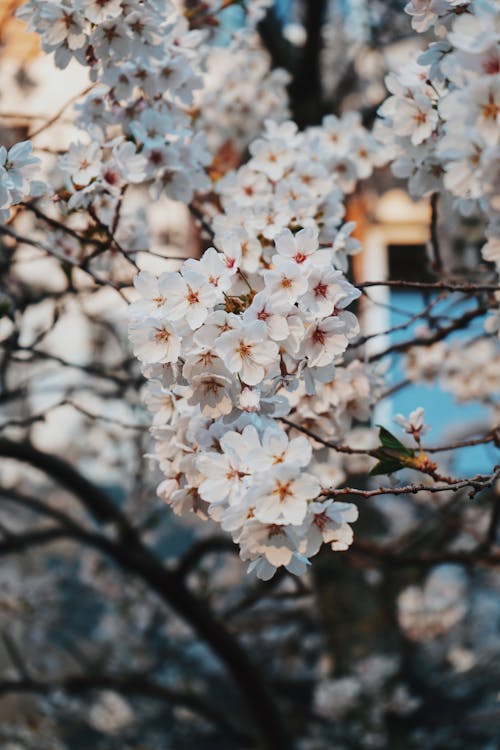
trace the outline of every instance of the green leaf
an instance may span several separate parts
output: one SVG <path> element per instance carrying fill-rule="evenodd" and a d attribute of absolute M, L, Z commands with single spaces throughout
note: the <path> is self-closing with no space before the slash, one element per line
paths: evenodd
<path fill-rule="evenodd" d="M 398 460 L 387 459 L 382 459 L 373 467 L 369 473 L 370 476 L 373 476 L 385 474 L 389 475 L 405 467 Z"/>
<path fill-rule="evenodd" d="M 391 450 L 395 450 L 399 453 L 409 457 L 413 457 L 415 452 L 409 449 L 396 438 L 393 434 L 388 431 L 385 427 L 379 425 L 379 436 L 382 446 Z"/>
<path fill-rule="evenodd" d="M 370 455 L 378 459 L 378 463 L 373 468 L 370 472 L 371 476 L 385 474 L 389 475 L 401 469 L 411 466 L 415 456 L 415 452 L 407 447 L 402 443 L 389 431 L 384 427 L 378 424 L 379 430 L 379 437 L 381 445 L 374 450 L 370 451 Z"/>

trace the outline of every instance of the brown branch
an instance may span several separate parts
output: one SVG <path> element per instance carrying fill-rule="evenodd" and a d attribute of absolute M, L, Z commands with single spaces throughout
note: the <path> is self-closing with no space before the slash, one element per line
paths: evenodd
<path fill-rule="evenodd" d="M 224 617 L 226 620 L 233 619 L 265 597 L 270 596 L 276 587 L 288 574 L 284 568 L 279 568 L 273 577 L 270 581 L 258 581 L 245 592 L 237 602 L 225 610 Z M 301 580 L 297 578 L 294 580 L 298 581 Z M 285 592 L 288 594 L 291 592 Z"/>
<path fill-rule="evenodd" d="M 0 119 L 15 120 L 20 120 L 26 122 L 41 121 L 45 122 L 50 118 L 46 115 L 38 114 L 26 114 L 18 112 L 0 112 Z M 72 120 L 66 119 L 68 120 L 64 120 L 65 124 L 72 124 Z"/>
<path fill-rule="evenodd" d="M 372 455 L 371 449 L 356 449 L 350 446 L 336 444 L 326 439 L 322 438 L 310 429 L 299 424 L 285 417 L 280 417 L 279 420 L 294 429 L 310 437 L 321 444 L 338 452 L 346 454 Z M 492 442 L 498 447 L 500 447 L 500 427 L 496 427 L 489 433 L 482 437 L 457 442 L 452 444 L 430 448 L 426 447 L 421 449 L 427 453 L 443 452 Z M 398 389 L 408 384 L 406 380 L 397 386 Z M 390 395 L 388 391 L 384 396 Z"/>
<path fill-rule="evenodd" d="M 438 282 L 424 282 L 397 280 L 382 280 L 380 281 L 366 281 L 355 285 L 360 289 L 382 286 L 401 288 L 412 288 L 426 290 L 440 290 L 454 292 L 492 292 L 500 290 L 499 284 L 483 284 L 452 282 L 436 281 Z"/>
<path fill-rule="evenodd" d="M 0 234 L 4 234 L 9 236 L 19 242 L 36 248 L 40 250 L 62 262 L 79 269 L 90 276 L 97 285 L 102 286 L 109 286 L 119 293 L 123 299 L 128 305 L 128 301 L 121 288 L 122 287 L 109 280 L 104 279 L 82 264 L 69 258 L 61 258 L 56 251 L 40 242 L 20 234 L 10 227 L 4 225 L 0 227 Z"/>
<path fill-rule="evenodd" d="M 22 654 L 14 638 L 7 632 L 4 629 L 1 634 L 1 638 L 5 649 L 9 657 L 12 664 L 18 673 L 22 678 L 29 679 L 29 671 Z"/>
<path fill-rule="evenodd" d="M 257 29 L 264 46 L 270 55 L 273 67 L 281 67 L 291 72 L 296 62 L 297 52 L 296 48 L 283 36 L 280 22 L 274 7 L 270 7 L 265 16 L 258 24 Z"/>
<path fill-rule="evenodd" d="M 86 531 L 80 526 L 67 514 L 35 498 L 18 492 L 14 490 L 0 487 L 0 497 L 5 502 L 17 505 L 57 522 L 61 526 L 73 531 L 80 532 Z"/>
<path fill-rule="evenodd" d="M 391 396 L 409 386 L 413 384 L 410 379 L 405 379 L 396 383 L 381 394 L 379 400 L 380 401 Z"/>
<path fill-rule="evenodd" d="M 102 249 L 109 249 L 109 244 L 101 240 L 80 235 L 77 231 L 66 225 L 62 222 L 47 215 L 37 206 L 35 201 L 30 201 L 19 205 L 21 205 L 32 213 L 39 219 L 43 221 L 53 228 L 64 232 L 80 242 L 80 243 L 93 245 Z"/>
<path fill-rule="evenodd" d="M 436 447 L 426 447 L 422 449 L 427 453 L 442 452 L 459 449 L 466 447 L 475 446 L 483 444 L 487 444 L 493 442 L 496 446 L 500 448 L 500 426 L 499 426 L 486 435 L 481 437 L 460 441 L 447 445 Z"/>
<path fill-rule="evenodd" d="M 279 420 L 294 429 L 310 437 L 326 447 L 331 448 L 340 453 L 369 455 L 369 449 L 357 449 L 347 446 L 336 444 L 320 437 L 311 430 L 284 417 L 279 417 Z"/>
<path fill-rule="evenodd" d="M 126 517 L 102 490 L 96 485 L 88 480 L 68 463 L 58 457 L 39 450 L 28 442 L 17 442 L 4 438 L 0 438 L 0 457 L 10 458 L 30 465 L 42 471 L 80 500 L 86 509 L 98 523 L 113 522 L 127 538 L 135 538 L 137 534 Z"/>
<path fill-rule="evenodd" d="M 77 363 L 70 362 L 59 356 L 40 349 L 34 349 L 29 346 L 17 346 L 16 352 L 25 352 L 32 356 L 29 358 L 38 358 L 55 362 L 64 367 L 75 369 L 97 378 L 111 381 L 121 386 L 127 386 L 130 381 L 126 379 L 91 364 L 86 365 Z M 30 361 L 26 358 L 20 359 L 12 355 L 12 359 L 25 362 Z M 118 368 L 123 367 L 123 365 L 119 365 Z"/>
<path fill-rule="evenodd" d="M 200 562 L 206 555 L 221 553 L 230 553 L 234 554 L 237 550 L 235 545 L 229 537 L 223 536 L 215 536 L 199 540 L 193 544 L 181 558 L 177 566 L 177 571 L 182 577 L 186 577 Z"/>
<path fill-rule="evenodd" d="M 0 394 L 0 404 L 2 404 L 17 400 L 26 398 L 28 391 L 26 385 L 21 387 L 17 387 L 7 391 L 2 391 Z"/>
<path fill-rule="evenodd" d="M 81 92 L 73 96 L 51 117 L 41 126 L 37 129 L 28 134 L 28 139 L 32 139 L 56 123 L 68 107 L 76 101 L 90 92 L 94 87 L 96 83 L 92 83 Z"/>
<path fill-rule="evenodd" d="M 127 185 L 122 190 L 116 208 L 112 224 L 112 228 L 110 228 L 100 220 L 91 205 L 89 208 L 89 214 L 94 221 L 98 229 L 103 232 L 108 238 L 110 244 L 102 243 L 102 247 L 96 249 L 93 253 L 89 255 L 82 261 L 81 266 L 82 270 L 87 270 L 91 261 L 95 258 L 107 251 L 114 249 L 129 263 L 133 266 L 136 271 L 140 271 L 140 267 L 137 263 L 131 256 L 134 252 L 127 252 L 121 245 L 116 238 L 114 233 L 120 218 L 121 207 Z"/>
<path fill-rule="evenodd" d="M 494 500 L 489 523 L 484 543 L 485 548 L 489 550 L 496 543 L 498 528 L 500 524 L 500 492 Z"/>
<path fill-rule="evenodd" d="M 77 538 L 95 542 L 95 538 L 89 538 L 92 533 L 78 523 L 73 518 L 63 511 L 53 507 L 47 503 L 29 495 L 25 495 L 13 489 L 9 488 L 0 487 L 0 497 L 3 502 L 14 504 L 31 511 L 53 521 L 57 521 L 58 527 L 64 529 L 67 533 L 72 534 Z M 50 538 L 47 543 L 51 542 Z"/>
<path fill-rule="evenodd" d="M 103 491 L 83 477 L 76 469 L 59 458 L 39 451 L 28 443 L 16 443 L 0 438 L 0 455 L 25 462 L 40 469 L 76 496 L 95 518 L 114 522 L 120 531 L 120 539 L 115 541 L 98 534 L 62 528 L 47 529 L 19 536 L 0 545 L 0 554 L 6 554 L 60 539 L 73 539 L 101 550 L 123 570 L 137 576 L 169 606 L 179 614 L 207 644 L 223 663 L 244 697 L 266 748 L 274 750 L 292 750 L 293 746 L 273 698 L 257 667 L 252 662 L 239 643 L 206 605 L 192 594 L 177 571 L 167 570 L 151 549 L 144 544 L 124 513 L 116 507 Z"/>
<path fill-rule="evenodd" d="M 15 534 L 2 541 L 0 545 L 0 557 L 19 553 L 34 548 L 47 545 L 60 540 L 69 538 L 73 538 L 73 534 L 66 529 L 58 527 L 53 528 L 38 530 L 23 534 Z"/>
<path fill-rule="evenodd" d="M 408 328 L 415 322 L 423 318 L 429 319 L 429 312 L 446 297 L 446 293 L 444 292 L 434 299 L 421 310 L 418 312 L 410 316 L 406 322 L 391 327 L 386 330 L 364 336 L 356 339 L 352 348 L 356 348 L 375 338 L 388 335 Z"/>
<path fill-rule="evenodd" d="M 214 239 L 215 233 L 213 229 L 207 221 L 202 212 L 199 208 L 192 203 L 187 206 L 190 212 L 194 218 L 200 225 L 210 239 Z M 185 258 L 179 258 L 181 257 L 173 259 L 185 260 Z"/>
<path fill-rule="evenodd" d="M 66 675 L 56 680 L 41 681 L 24 676 L 21 680 L 0 680 L 0 696 L 19 693 L 28 693 L 44 695 L 53 691 L 61 691 L 77 696 L 93 691 L 112 690 L 127 696 L 147 698 L 186 708 L 214 724 L 233 738 L 239 747 L 248 747 L 253 744 L 250 737 L 233 724 L 224 712 L 207 703 L 202 697 L 190 692 L 175 690 L 158 682 L 147 679 L 142 673 L 116 674 Z"/>
<path fill-rule="evenodd" d="M 66 404 L 73 407 L 77 411 L 89 419 L 98 421 L 102 421 L 119 427 L 125 429 L 136 430 L 142 432 L 149 430 L 149 425 L 133 424 L 117 419 L 98 414 L 93 413 L 82 407 L 71 400 L 65 399 L 60 405 Z"/>
<path fill-rule="evenodd" d="M 418 484 L 414 483 L 396 487 L 381 487 L 371 490 L 363 490 L 358 488 L 346 487 L 328 490 L 324 490 L 321 494 L 325 497 L 333 497 L 334 499 L 341 496 L 350 495 L 367 499 L 377 496 L 384 495 L 395 495 L 416 494 L 420 492 L 438 493 L 449 491 L 456 491 L 467 488 L 472 488 L 471 493 L 471 497 L 483 490 L 492 487 L 496 481 L 500 476 L 500 468 L 489 475 L 477 475 L 473 477 L 460 479 L 456 479 L 449 483 L 437 485 Z"/>
<path fill-rule="evenodd" d="M 466 312 L 447 326 L 440 327 L 430 336 L 421 336 L 401 342 L 393 344 L 383 351 L 374 354 L 368 357 L 368 362 L 376 361 L 392 353 L 400 352 L 404 352 L 414 347 L 429 346 L 446 338 L 449 334 L 467 327 L 474 320 L 487 312 L 489 308 L 482 305 Z"/>

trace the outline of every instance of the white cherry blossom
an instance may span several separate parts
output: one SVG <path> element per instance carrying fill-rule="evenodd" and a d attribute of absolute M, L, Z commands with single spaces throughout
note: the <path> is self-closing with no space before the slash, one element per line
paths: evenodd
<path fill-rule="evenodd" d="M 178 321 L 184 318 L 192 329 L 199 328 L 206 319 L 210 308 L 213 304 L 215 295 L 213 286 L 204 275 L 187 266 L 183 269 L 182 274 L 174 273 L 164 277 L 165 300 L 165 313 L 171 321 Z"/>
<path fill-rule="evenodd" d="M 171 324 L 160 321 L 154 318 L 146 318 L 139 327 L 130 327 L 130 336 L 134 349 L 135 355 L 143 362 L 147 364 L 164 363 L 172 363 L 177 362 L 181 351 L 181 338 L 176 334 L 175 330 Z"/>
<path fill-rule="evenodd" d="M 288 465 L 278 465 L 261 475 L 253 482 L 250 492 L 250 496 L 255 504 L 255 518 L 264 523 L 272 523 L 298 525 L 302 523 L 305 517 L 307 510 L 308 501 L 314 499 L 319 494 L 320 488 L 318 480 L 313 476 L 306 473 L 298 474 L 296 469 Z"/>
<path fill-rule="evenodd" d="M 348 340 L 345 334 L 346 330 L 344 322 L 337 316 L 333 316 L 316 323 L 312 323 L 307 330 L 301 349 L 303 356 L 307 357 L 310 367 L 322 367 L 332 363 L 336 357 L 344 352 L 348 345 Z"/>
<path fill-rule="evenodd" d="M 258 320 L 236 329 L 222 334 L 215 344 L 215 349 L 230 372 L 238 373 L 244 383 L 250 386 L 259 384 L 266 376 L 266 368 L 275 365 L 278 355 L 278 346 L 272 341 L 266 340 L 266 327 L 264 321 Z"/>

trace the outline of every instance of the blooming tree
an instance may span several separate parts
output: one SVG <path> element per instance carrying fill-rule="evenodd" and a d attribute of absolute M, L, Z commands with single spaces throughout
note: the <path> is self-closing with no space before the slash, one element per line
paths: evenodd
<path fill-rule="evenodd" d="M 176 3 L 172 0 L 27 0 L 17 12 L 59 69 L 79 65 L 88 69 L 89 87 L 24 141 L 0 147 L 0 233 L 5 241 L 0 329 L 4 347 L 1 400 L 11 406 L 2 427 L 0 455 L 12 460 L 1 494 L 22 511 L 40 515 L 43 523 L 33 531 L 6 527 L 0 553 L 9 554 L 69 538 L 90 549 L 83 578 L 116 603 L 102 637 L 128 631 L 118 615 L 125 600 L 137 639 L 143 642 L 161 616 L 155 597 L 192 626 L 237 682 L 266 748 L 324 748 L 325 737 L 349 744 L 358 734 L 325 735 L 321 723 L 308 730 L 306 718 L 290 738 L 269 688 L 238 641 L 205 603 L 200 579 L 195 591 L 186 579 L 212 554 L 236 549 L 248 572 L 276 587 L 309 573 L 324 592 L 323 569 L 365 568 L 375 581 L 383 567 L 433 569 L 425 579 L 397 582 L 396 623 L 409 642 L 430 640 L 457 628 L 467 618 L 465 569 L 498 565 L 498 456 L 492 456 L 490 470 L 469 475 L 453 457 L 474 446 L 498 447 L 500 208 L 500 8 L 497 0 L 413 0 L 406 6 L 413 30 L 431 41 L 385 80 L 389 95 L 374 114 L 363 109 L 323 107 L 321 93 L 327 86 L 314 40 L 329 37 L 326 2 L 304 8 L 305 41 L 276 36 L 277 18 L 269 0 Z M 361 279 L 351 256 L 372 251 L 352 219 L 353 196 L 373 187 L 382 171 L 406 182 L 410 195 L 431 203 L 429 280 Z M 52 686 L 71 695 L 100 689 L 100 697 L 90 713 L 90 725 L 135 749 L 133 709 L 122 695 L 140 695 L 173 703 L 213 724 L 232 747 L 256 747 L 252 735 L 191 692 L 173 691 L 177 675 L 161 675 L 163 682 L 144 681 L 144 656 L 136 653 L 133 672 L 64 677 Z M 374 648 L 338 677 L 319 673 L 306 699 L 316 717 L 342 718 L 364 699 L 374 706 L 362 747 L 380 746 L 384 714 L 411 715 L 422 705 L 406 683 L 396 681 L 397 663 Z M 415 401 L 410 415 L 395 415 L 399 438 L 384 416 L 383 404 L 393 394 L 416 383 L 437 383 L 460 402 L 475 401 L 486 407 L 489 422 L 445 444 L 430 446 L 426 435 L 434 421 Z M 371 286 L 420 289 L 432 296 L 396 330 L 408 330 L 408 338 L 390 342 L 391 329 L 370 334 Z M 451 269 L 440 239 L 473 225 L 482 256 L 460 272 Z M 18 474 L 20 462 L 36 469 L 75 497 L 83 508 L 71 514 L 63 501 L 41 502 L 36 476 Z M 4 643 L 21 679 L 0 683 L 0 691 L 43 692 L 43 681 L 26 668 L 10 635 Z M 191 229 L 188 252 L 173 256 L 167 245 L 166 205 L 183 214 Z M 183 517 L 197 542 L 165 561 L 158 546 L 163 527 L 186 529 L 174 516 Z M 43 425 L 59 413 L 77 431 L 47 454 Z M 74 104 L 69 146 L 39 145 L 39 137 L 61 121 Z M 237 586 L 214 566 L 212 584 L 223 601 Z M 107 574 L 94 583 L 102 554 L 122 571 L 118 586 Z M 257 603 L 263 584 L 254 584 L 227 612 Z M 39 283 L 29 271 L 41 258 L 49 261 L 54 277 Z M 135 576 L 153 601 L 140 607 L 126 576 Z M 309 71 L 314 107 L 297 85 Z M 368 524 L 387 526 L 382 541 L 365 535 Z M 368 584 L 358 577 L 349 584 L 353 600 Z M 166 652 L 179 635 L 174 627 L 163 634 Z M 115 484 L 132 499 L 115 499 L 105 486 Z M 63 351 L 72 339 L 78 353 L 72 361 Z M 405 370 L 399 383 L 390 378 L 390 367 Z M 428 536 L 435 547 L 412 548 Z M 293 594 L 303 595 L 302 583 L 291 583 Z M 65 442 L 71 445 L 69 463 L 63 458 Z M 26 733 L 22 747 L 36 747 Z M 468 655 L 454 650 L 457 665 Z M 158 502 L 148 491 L 156 482 Z"/>

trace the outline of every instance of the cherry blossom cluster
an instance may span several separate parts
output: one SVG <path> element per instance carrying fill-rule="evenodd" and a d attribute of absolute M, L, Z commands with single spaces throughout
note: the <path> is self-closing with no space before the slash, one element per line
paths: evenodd
<path fill-rule="evenodd" d="M 282 68 L 271 68 L 270 57 L 262 47 L 258 34 L 237 34 L 228 46 L 211 48 L 207 55 L 205 82 L 199 100 L 196 128 L 206 135 L 212 154 L 228 144 L 239 153 L 262 131 L 265 119 L 281 122 L 289 118 L 287 86 L 290 80 L 289 74 Z"/>
<path fill-rule="evenodd" d="M 435 191 L 448 191 L 453 197 L 455 206 L 465 217 L 473 214 L 486 215 L 488 223 L 486 234 L 488 241 L 483 250 L 484 259 L 500 265 L 499 214 L 498 189 L 500 177 L 500 11 L 496 0 L 412 0 L 405 9 L 411 16 L 414 29 L 421 32 L 433 27 L 437 37 L 419 57 L 417 62 L 411 62 L 399 72 L 390 74 L 386 80 L 391 95 L 378 110 L 382 118 L 376 136 L 387 145 L 393 161 L 392 170 L 397 177 L 408 178 L 409 191 L 417 198 Z"/>
<path fill-rule="evenodd" d="M 154 198 L 164 193 L 176 199 L 188 201 L 194 190 L 203 190 L 209 185 L 204 168 L 210 159 L 202 133 L 192 134 L 193 91 L 202 85 L 198 48 L 203 40 L 203 32 L 189 29 L 188 22 L 169 0 L 70 0 L 63 2 L 52 0 L 30 0 L 19 9 L 19 16 L 28 22 L 28 27 L 41 35 L 43 49 L 54 53 L 56 65 L 64 68 L 72 58 L 89 67 L 91 78 L 96 84 L 79 108 L 77 123 L 86 134 L 82 141 L 72 144 L 68 152 L 58 162 L 65 177 L 64 190 L 59 190 L 60 197 L 67 197 L 69 209 L 81 208 L 93 210 L 104 224 L 112 225 L 121 194 L 129 184 L 148 183 Z"/>
<path fill-rule="evenodd" d="M 354 359 L 347 365 L 338 367 L 325 382 L 317 385 L 314 394 L 307 393 L 307 382 L 300 383 L 298 388 L 288 397 L 292 404 L 294 422 L 307 426 L 321 439 L 342 442 L 353 427 L 355 422 L 369 422 L 373 409 L 384 389 L 385 380 L 383 366 L 370 365 L 358 359 Z M 333 451 L 329 452 L 328 462 L 330 466 L 336 465 Z"/>
<path fill-rule="evenodd" d="M 261 259 L 269 261 L 272 254 L 272 239 L 284 228 L 309 228 L 319 232 L 319 241 L 331 246 L 333 266 L 344 271 L 348 269 L 348 257 L 360 249 L 359 242 L 350 235 L 355 225 L 350 222 L 341 224 L 345 211 L 344 196 L 353 191 L 358 180 L 367 178 L 383 157 L 380 146 L 361 124 L 359 114 L 350 112 L 340 118 L 330 115 L 324 118 L 321 126 L 311 127 L 300 133 L 294 122 L 277 123 L 267 119 L 262 135 L 249 145 L 251 159 L 236 171 L 231 171 L 214 185 L 224 211 L 213 217 L 216 247 L 221 236 L 229 232 L 238 236 L 242 246 L 242 271 L 254 272 Z M 312 251 L 304 249 L 306 256 Z"/>
<path fill-rule="evenodd" d="M 42 195 L 47 189 L 46 183 L 35 179 L 41 161 L 32 154 L 32 145 L 28 140 L 14 144 L 8 151 L 4 146 L 0 146 L 0 221 L 4 221 L 9 217 L 10 209 L 13 205 L 20 203 L 23 199 Z"/>
<path fill-rule="evenodd" d="M 47 53 L 54 53 L 56 66 L 63 68 L 73 59 L 91 68 L 93 80 L 97 80 L 99 70 L 105 69 L 110 72 L 126 59 L 140 58 L 151 59 L 152 55 L 161 56 L 162 48 L 162 31 L 165 27 L 166 14 L 174 8 L 168 0 L 29 0 L 18 10 L 18 16 L 27 22 L 29 29 L 41 35 L 43 48 Z"/>
<path fill-rule="evenodd" d="M 358 516 L 357 507 L 350 503 L 336 502 L 321 496 L 321 491 L 329 486 L 318 477 L 318 464 L 313 457 L 310 441 L 301 436 L 292 438 L 272 420 L 262 417 L 257 420 L 247 414 L 232 423 L 229 430 L 222 420 L 210 421 L 199 417 L 184 417 L 171 420 L 171 427 L 156 429 L 157 455 L 162 453 L 161 468 L 170 475 L 158 488 L 159 493 L 178 514 L 193 510 L 202 518 L 217 521 L 239 546 L 241 559 L 250 561 L 249 569 L 263 579 L 271 578 L 277 567 L 284 566 L 291 572 L 300 575 L 306 570 L 309 558 L 316 554 L 323 543 L 329 544 L 334 551 L 348 549 L 353 537 L 350 525 Z M 171 407 L 178 412 L 182 412 L 183 404 L 178 398 Z M 186 445 L 190 440 L 193 447 L 188 451 Z"/>
<path fill-rule="evenodd" d="M 22 12 L 62 68 L 73 58 L 89 67 L 95 85 L 78 108 L 77 123 L 86 134 L 85 142 L 73 143 L 57 162 L 64 183 L 57 193 L 70 213 L 82 208 L 108 228 L 119 251 L 147 250 L 146 215 L 121 218 L 122 198 L 130 185 L 148 185 L 153 198 L 165 194 L 188 203 L 196 193 L 193 211 L 202 213 L 204 231 L 211 227 L 213 245 L 198 259 L 185 260 L 180 269 L 156 275 L 142 270 L 135 279 L 137 297 L 130 307 L 130 338 L 147 380 L 146 402 L 153 415 L 154 454 L 164 478 L 158 493 L 179 513 L 194 512 L 221 525 L 240 547 L 241 556 L 261 578 L 269 578 L 280 565 L 300 574 L 323 542 L 338 550 L 349 547 L 358 510 L 352 504 L 334 502 L 332 491 L 344 478 L 343 465 L 324 441 L 343 442 L 359 422 L 368 422 L 384 387 L 382 368 L 345 354 L 360 332 L 356 316 L 347 309 L 361 294 L 345 277 L 351 255 L 359 250 L 352 223 L 344 221 L 346 196 L 391 155 L 395 173 L 408 177 L 415 195 L 447 188 L 464 214 L 479 208 L 488 214 L 491 239 L 484 251 L 485 259 L 495 259 L 494 166 L 498 157 L 498 73 L 492 69 L 499 23 L 493 0 L 464 3 L 410 3 L 416 25 L 434 24 L 439 40 L 424 54 L 424 60 L 387 79 L 392 94 L 380 111 L 382 118 L 377 139 L 363 127 L 359 113 L 326 116 L 320 125 L 300 131 L 288 118 L 285 71 L 270 71 L 269 61 L 256 51 L 255 37 L 237 33 L 228 47 L 209 52 L 202 20 L 181 15 L 168 0 L 68 0 L 64 2 L 29 0 Z M 483 367 L 477 384 L 473 367 L 464 387 L 463 364 L 455 386 L 455 358 L 438 353 L 435 370 L 458 398 L 479 397 L 492 390 L 495 372 Z M 79 262 L 87 251 L 73 233 L 56 230 L 50 238 L 53 253 Z M 226 64 L 229 55 L 239 58 L 244 75 L 234 66 L 211 91 L 203 77 L 205 64 Z M 237 169 L 217 171 L 217 156 L 230 142 L 236 153 L 248 145 L 249 160 Z M 30 165 L 29 144 L 18 144 L 20 165 L 14 166 L 16 154 L 4 154 L 5 173 L 19 174 Z M 485 144 L 466 169 L 453 144 L 468 147 L 477 135 Z M 419 436 L 425 430 L 417 412 L 410 416 L 410 434 Z M 256 80 L 263 85 L 262 107 L 254 107 Z M 484 361 L 486 342 L 479 340 L 476 361 Z M 206 6 L 207 14 L 226 8 L 215 4 Z M 497 361 L 488 347 L 488 365 Z M 266 3 L 260 3 L 253 23 Z M 475 106 L 465 107 L 468 95 Z"/>
<path fill-rule="evenodd" d="M 437 35 L 443 36 L 450 27 L 451 23 L 456 16 L 468 11 L 472 0 L 410 0 L 405 7 L 405 12 L 412 17 L 412 28 L 417 32 L 422 33 L 434 27 Z"/>
<path fill-rule="evenodd" d="M 355 507 L 328 500 L 320 494 L 344 478 L 337 462 L 319 446 L 304 437 L 290 437 L 278 420 L 291 412 L 299 424 L 315 418 L 329 436 L 342 436 L 351 428 L 353 418 L 366 419 L 376 398 L 380 379 L 358 359 L 343 367 L 342 356 L 359 331 L 356 317 L 346 309 L 360 294 L 341 272 L 358 243 L 350 237 L 351 225 L 341 227 L 343 190 L 352 189 L 365 155 L 349 163 L 352 179 L 341 169 L 340 185 L 332 188 L 328 170 L 341 161 L 337 141 L 351 125 L 328 117 L 323 127 L 299 133 L 294 123 L 267 123 L 263 136 L 250 144 L 251 161 L 215 184 L 224 211 L 213 217 L 214 243 L 199 260 L 187 259 L 178 272 L 164 272 L 159 278 L 142 271 L 134 280 L 139 297 L 131 306 L 130 338 L 148 381 L 147 405 L 154 413 L 155 454 L 166 477 L 158 491 L 178 512 L 193 511 L 218 521 L 240 546 L 241 555 L 261 577 L 268 578 L 279 564 L 300 573 L 322 541 L 344 549 L 353 537 L 347 524 L 358 516 Z"/>
<path fill-rule="evenodd" d="M 323 487 L 317 477 L 304 471 L 311 461 L 311 445 L 305 437 L 292 439 L 270 418 L 287 414 L 291 408 L 286 391 L 309 374 L 310 382 L 333 377 L 334 366 L 358 331 L 356 317 L 344 309 L 360 294 L 332 264 L 332 248 L 319 249 L 317 233 L 306 227 L 294 235 L 287 228 L 277 235 L 271 260 L 247 275 L 241 268 L 241 247 L 236 237 L 227 234 L 222 251 L 210 247 L 200 260 L 188 259 L 179 272 L 166 272 L 157 279 L 143 271 L 135 280 L 141 298 L 132 305 L 130 335 L 136 353 L 151 380 L 149 404 L 160 413 L 155 430 L 157 456 L 168 479 L 160 490 L 176 508 L 201 511 L 223 525 L 240 545 L 242 558 L 250 559 L 259 576 L 268 578 L 279 564 L 299 573 L 309 556 L 316 553 L 319 539 L 347 545 L 350 532 L 343 522 L 356 519 L 354 507 L 317 501 Z"/>

